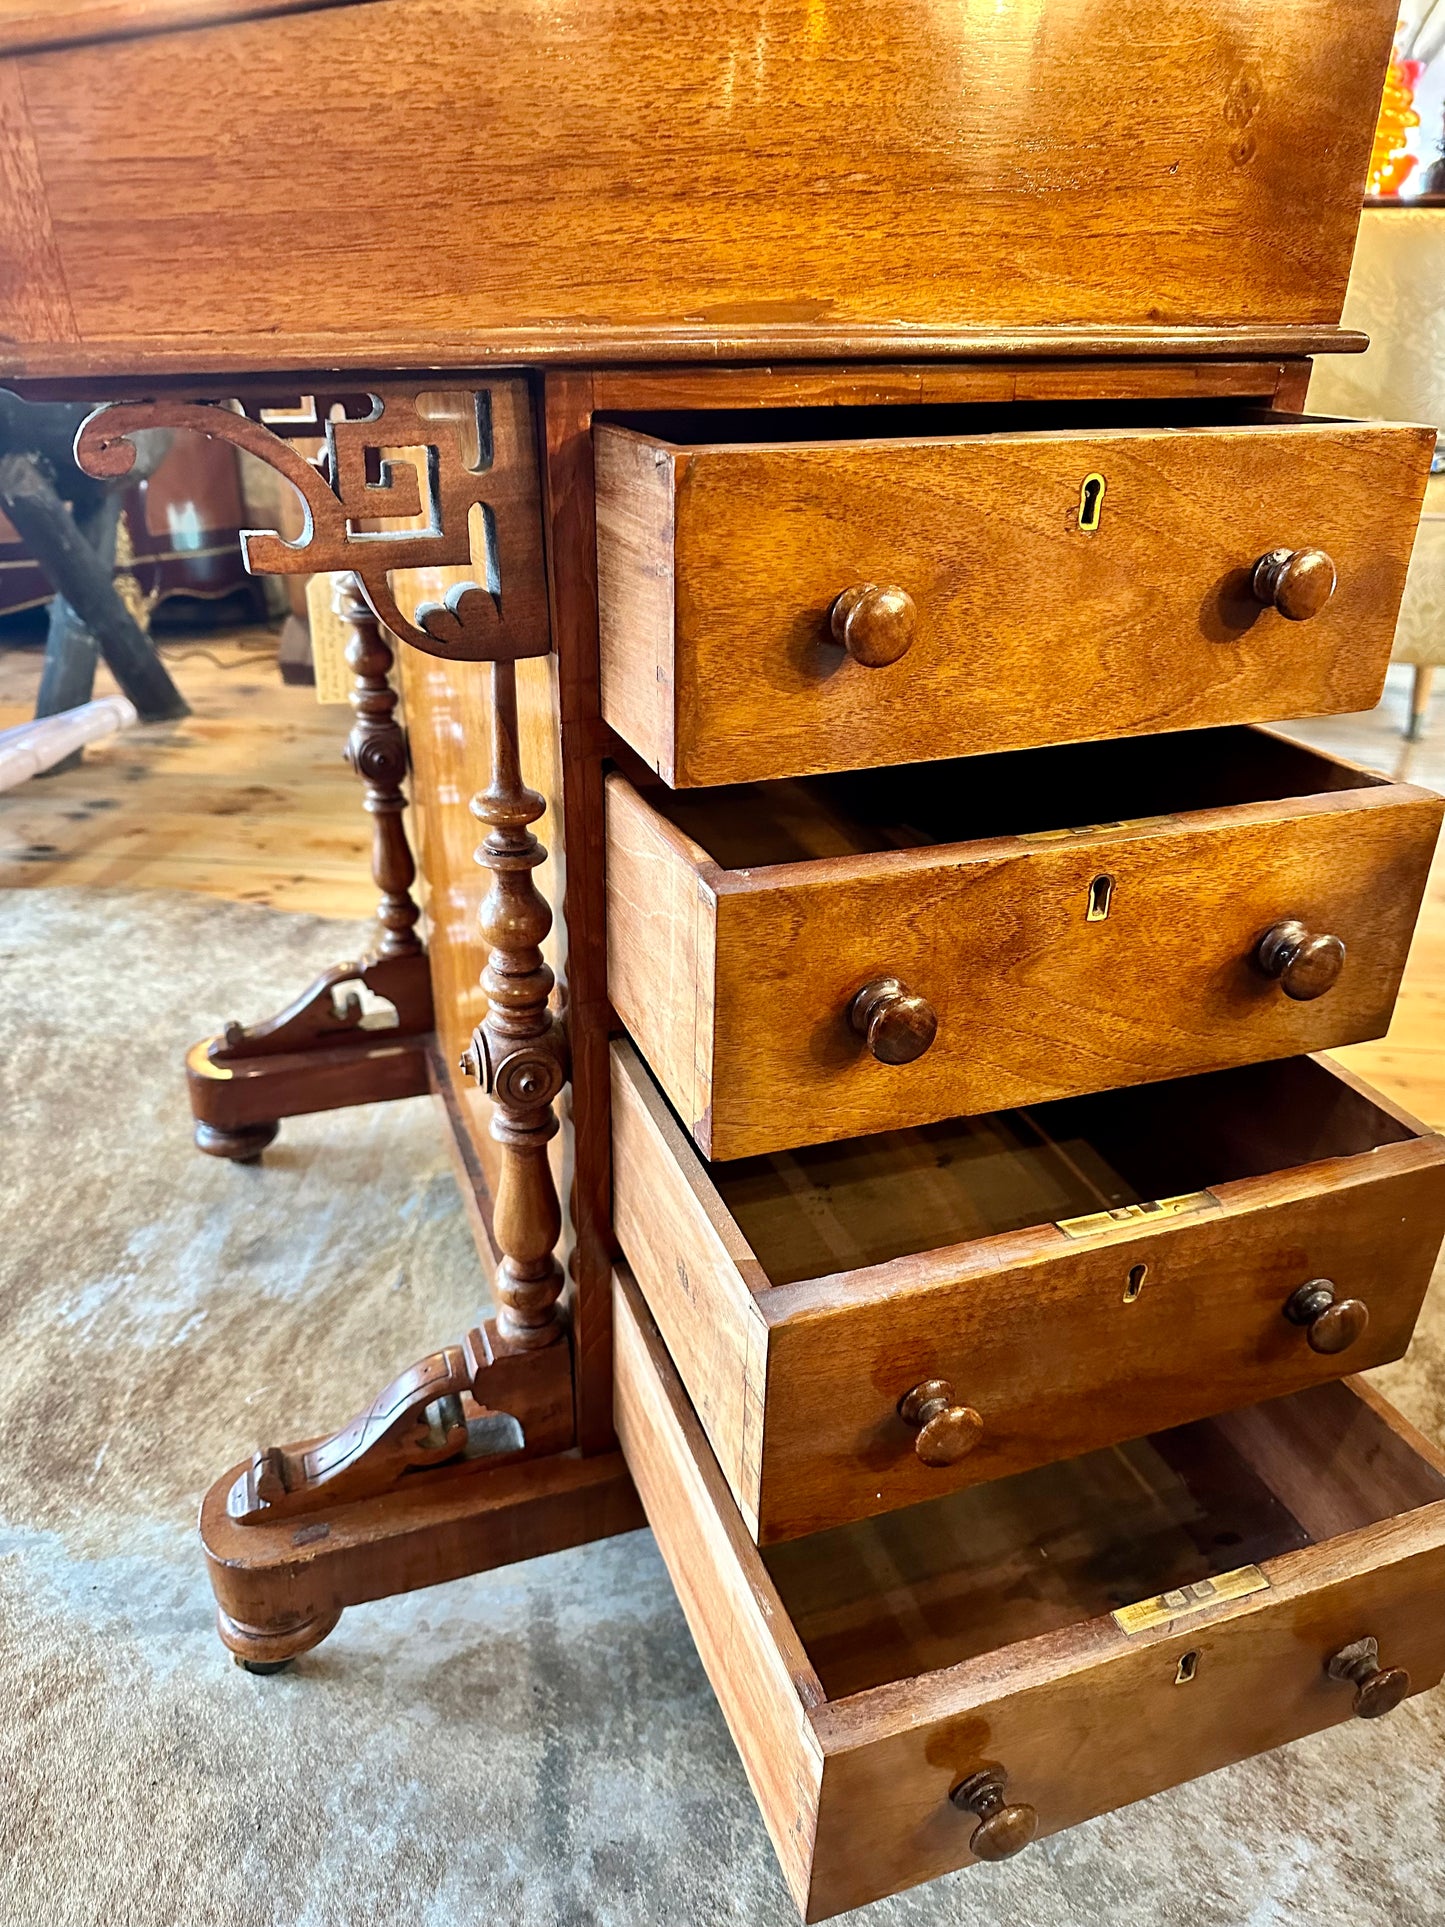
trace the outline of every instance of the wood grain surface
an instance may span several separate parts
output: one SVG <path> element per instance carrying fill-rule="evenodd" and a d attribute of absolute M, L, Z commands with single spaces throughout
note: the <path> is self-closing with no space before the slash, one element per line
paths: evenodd
<path fill-rule="evenodd" d="M 689 796 L 639 792 L 619 773 L 608 779 L 610 985 L 613 1003 L 707 1156 L 728 1158 L 1350 1043 L 1387 1029 L 1443 811 L 1431 794 L 1303 753 L 1262 732 L 1221 732 L 878 774 L 848 782 L 762 785 Z M 878 977 L 899 977 L 937 1013 L 937 1037 L 912 1063 L 879 1063 L 848 1021 L 857 991 Z M 1294 1001 L 1254 961 L 1261 936 L 1277 922 L 1294 917 L 1345 942 L 1346 964 L 1337 984 L 1312 1002 Z M 1108 879 L 1108 915 L 1091 921 L 1096 878 Z M 1097 813 L 1104 827 L 1069 831 L 1068 821 Z"/>
<path fill-rule="evenodd" d="M 1407 1347 L 1445 1228 L 1445 1144 L 1325 1064 L 1289 1064 L 1034 1112 L 1034 1140 L 894 1133 L 832 1155 L 705 1167 L 633 1050 L 614 1044 L 615 1221 L 622 1248 L 673 1355 L 745 1521 L 760 1544 L 811 1533 L 1391 1360 Z M 916 1383 L 947 1379 L 984 1420 L 981 1442 L 953 1467 L 924 1465 L 897 1405 Z M 1294 1289 L 1319 1275 L 1369 1307 L 1369 1324 L 1349 1352 L 1322 1356 L 1283 1312 Z M 1056 1219 L 1208 1187 L 1203 1209 L 1070 1239 Z"/>
<path fill-rule="evenodd" d="M 946 437 L 898 413 L 886 439 L 849 438 L 837 421 L 811 429 L 832 439 L 781 443 L 759 422 L 754 442 L 713 440 L 700 416 L 693 447 L 612 425 L 597 429 L 603 702 L 606 718 L 669 784 L 705 785 L 1207 725 L 1369 709 L 1381 690 L 1435 434 L 1430 428 L 1332 423 L 967 434 Z M 896 585 L 916 604 L 916 640 L 901 659 L 881 669 L 850 659 L 828 622 L 835 598 L 863 583 Z M 1252 596 L 1248 576 L 1258 558 L 1276 549 L 1324 549 L 1336 565 L 1338 589 L 1313 621 L 1290 621 Z M 1094 473 L 1106 482 L 1097 530 L 1079 528 L 1082 485 Z"/>
<path fill-rule="evenodd" d="M 801 1907 L 807 1889 L 822 1762 L 806 1713 L 823 1700 L 822 1688 L 742 1527 L 651 1320 L 631 1278 L 619 1272 L 614 1287 L 617 1434 L 707 1673 L 715 1688 L 787 1881 Z"/>
<path fill-rule="evenodd" d="M 15 55 L 44 199 L 38 285 L 0 312 L 8 372 L 329 365 L 359 354 L 384 367 L 562 354 L 590 360 L 748 353 L 949 352 L 985 336 L 1040 354 L 1058 327 L 1103 351 L 1204 341 L 1303 353 L 1339 320 L 1394 13 L 1393 0 L 1214 0 L 1133 0 L 1104 13 L 1090 0 L 1056 0 L 1047 14 L 876 0 L 838 9 L 732 0 L 709 14 L 706 34 L 677 1 L 591 0 L 559 12 L 483 0 L 383 0 Z M 8 23 L 11 47 L 57 38 L 56 12 L 26 0 Z M 8 254 L 34 224 L 0 209 L 0 244 Z M 74 335 L 45 319 L 69 301 Z"/>
<path fill-rule="evenodd" d="M 1014 1482 L 962 1497 L 984 1507 L 969 1533 L 940 1533 L 932 1506 L 803 1542 L 765 1560 L 749 1542 L 661 1339 L 626 1273 L 617 1288 L 619 1430 L 627 1459 L 800 1909 L 814 1922 L 968 1863 L 973 1819 L 950 1806 L 951 1788 L 987 1760 L 1009 1772 L 1009 1796 L 1036 1807 L 1040 1836 L 1352 1716 L 1352 1691 L 1324 1671 L 1333 1652 L 1364 1635 L 1379 1639 L 1383 1664 L 1408 1667 L 1414 1691 L 1433 1685 L 1445 1670 L 1445 1622 L 1433 1607 L 1445 1587 L 1445 1477 L 1387 1406 L 1346 1383 L 1252 1410 L 1248 1426 L 1204 1426 L 1156 1440 L 1154 1544 L 1117 1545 L 1118 1508 L 1072 1513 L 1071 1557 L 1057 1567 L 1040 1554 L 1049 1541 L 1049 1506 Z M 1232 1505 L 1241 1528 L 1276 1496 L 1274 1534 L 1259 1541 L 1265 1588 L 1129 1635 L 1098 1608 L 1099 1574 L 1114 1562 L 1149 1594 L 1148 1561 L 1169 1584 L 1180 1515 L 1168 1522 L 1171 1489 L 1196 1494 L 1192 1510 L 1223 1525 Z M 991 1584 L 996 1617 L 1006 1596 L 1046 1601 L 1050 1629 L 855 1691 L 846 1685 L 914 1652 L 920 1660 L 951 1626 L 966 1638 L 971 1629 L 957 1597 L 985 1600 Z M 1327 1489 L 1336 1526 L 1318 1540 L 1287 1509 L 1305 1457 L 1311 1490 Z M 1207 1573 L 1228 1571 L 1235 1548 L 1193 1546 Z M 1210 1496 L 1196 1491 L 1201 1463 L 1235 1468 Z M 825 1691 L 810 1642 L 827 1651 L 839 1691 Z M 1184 1653 L 1196 1655 L 1192 1679 L 1177 1683 Z M 974 1570 L 948 1566 L 955 1545 Z"/>

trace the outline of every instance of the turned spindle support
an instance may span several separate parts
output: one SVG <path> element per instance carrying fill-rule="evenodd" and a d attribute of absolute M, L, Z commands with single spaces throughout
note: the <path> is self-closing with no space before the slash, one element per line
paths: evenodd
<path fill-rule="evenodd" d="M 390 679 L 394 656 L 380 624 L 364 598 L 358 578 L 348 571 L 338 575 L 333 595 L 333 610 L 352 632 L 345 654 L 354 679 L 350 702 L 356 720 L 342 754 L 365 786 L 364 806 L 373 819 L 372 876 L 381 897 L 376 911 L 379 931 L 376 955 L 381 958 L 421 955 L 422 944 L 415 931 L 421 912 L 411 893 L 417 870 L 402 820 L 407 801 L 402 787 L 409 767 L 406 738 L 394 715 L 398 699 Z"/>
<path fill-rule="evenodd" d="M 556 1304 L 564 1281 L 555 1253 L 561 1230 L 561 1211 L 548 1157 L 548 1143 L 559 1127 L 553 1104 L 567 1077 L 565 1035 L 548 1002 L 555 978 L 540 949 L 552 925 L 552 912 L 531 877 L 547 852 L 530 828 L 545 812 L 545 800 L 522 782 L 514 663 L 505 661 L 492 663 L 491 781 L 471 802 L 472 813 L 489 828 L 475 858 L 493 876 L 479 918 L 490 956 L 481 978 L 488 1011 L 460 1065 L 495 1100 L 491 1131 L 503 1154 L 493 1216 L 493 1234 L 500 1257 L 496 1280 L 498 1329 L 518 1347 L 539 1348 L 555 1343 L 564 1330 Z"/>
<path fill-rule="evenodd" d="M 332 605 L 352 631 L 345 655 L 355 680 L 350 699 L 355 719 L 343 754 L 364 785 L 364 806 L 373 819 L 372 876 L 379 894 L 376 944 L 362 960 L 339 963 L 322 973 L 281 1013 L 255 1025 L 235 1023 L 191 1048 L 187 1067 L 197 1146 L 209 1154 L 239 1162 L 254 1161 L 274 1138 L 281 1117 L 421 1094 L 428 1088 L 424 1041 L 434 1022 L 428 958 L 416 928 L 421 912 L 410 891 L 417 871 L 404 826 L 407 743 L 395 714 L 398 699 L 390 680 L 394 653 L 354 574 L 340 572 Z M 358 983 L 392 1007 L 394 1020 L 366 1016 L 355 987 Z"/>

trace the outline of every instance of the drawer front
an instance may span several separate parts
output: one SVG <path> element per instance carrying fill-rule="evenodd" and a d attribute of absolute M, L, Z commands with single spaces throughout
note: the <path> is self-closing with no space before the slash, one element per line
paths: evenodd
<path fill-rule="evenodd" d="M 766 1545 L 878 1514 L 1391 1361 L 1407 1349 L 1445 1232 L 1445 1141 L 1431 1135 L 1216 1187 L 1187 1214 L 1073 1236 L 1053 1224 L 773 1287 L 635 1054 L 613 1047 L 614 1220 L 618 1238 L 755 1541 Z M 1368 1311 L 1363 1329 L 1320 1336 L 1341 1350 L 1319 1351 L 1285 1311 L 1302 1287 L 1318 1279 Z M 946 1385 L 945 1405 L 972 1414 L 967 1449 L 943 1460 L 899 1409 L 917 1386 Z"/>
<path fill-rule="evenodd" d="M 614 427 L 595 433 L 603 708 L 606 719 L 672 785 L 713 785 L 1021 747 L 1370 708 L 1380 695 L 1435 432 L 1401 425 L 1311 423 L 1287 426 L 985 436 L 947 440 L 678 448 Z M 1338 586 L 1321 608 L 1308 592 L 1282 597 L 1294 618 L 1257 599 L 1250 584 L 1261 556 L 1323 550 L 1333 562 Z M 834 633 L 837 598 L 866 585 L 892 593 L 855 602 L 845 648 Z"/>
<path fill-rule="evenodd" d="M 621 777 L 609 783 L 609 970 L 611 998 L 707 1156 L 727 1159 L 1340 1046 L 1384 1033 L 1389 1024 L 1441 818 L 1438 799 L 1398 786 L 1208 812 L 1116 832 L 1085 832 L 1056 841 L 1021 838 L 708 875 Z M 938 1025 L 930 1045 L 910 1062 L 881 1062 L 851 1022 L 860 990 L 891 979 L 925 1001 Z M 1299 1002 L 1259 966 L 1262 935 L 1290 919 L 1345 943 L 1345 968 L 1325 994 Z"/>
<path fill-rule="evenodd" d="M 1377 1640 L 1381 1665 L 1407 1668 L 1413 1691 L 1436 1685 L 1445 1670 L 1445 1513 L 1437 1454 L 1371 1395 L 1340 1387 L 1329 1439 L 1314 1425 L 1292 1442 L 1277 1424 L 1255 1461 L 1316 1543 L 1265 1561 L 1247 1581 L 1257 1589 L 1125 1632 L 1112 1617 L 1096 1618 L 866 1691 L 828 1696 L 773 1577 L 747 1538 L 658 1333 L 630 1278 L 620 1275 L 615 1288 L 617 1427 L 625 1455 L 798 1906 L 808 1921 L 820 1920 L 969 1864 L 976 1818 L 952 1805 L 950 1792 L 986 1762 L 1006 1769 L 1008 1798 L 1033 1808 L 1039 1837 L 1351 1717 L 1353 1688 L 1326 1673 L 1329 1656 L 1369 1636 Z M 1361 1447 L 1360 1484 L 1399 1482 L 1398 1515 L 1355 1529 L 1332 1517 L 1322 1469 L 1349 1446 L 1354 1417 L 1381 1414 L 1392 1432 L 1389 1470 Z M 1254 1411 L 1223 1422 L 1247 1441 L 1259 1418 Z M 877 1584 L 897 1583 L 884 1560 Z"/>
<path fill-rule="evenodd" d="M 1414 1523 L 1335 1557 L 1326 1546 L 1270 1562 L 1270 1588 L 1135 1645 L 1111 1626 L 1101 1627 L 1073 1671 L 1036 1676 L 1042 1655 L 1023 1658 L 931 1717 L 899 1718 L 890 1732 L 850 1702 L 821 1708 L 816 1725 L 826 1753 L 805 1919 L 822 1920 L 973 1862 L 968 1843 L 977 1821 L 950 1804 L 950 1790 L 985 1761 L 1005 1767 L 1008 1798 L 1034 1808 L 1039 1838 L 1347 1720 L 1352 1715 L 1351 1690 L 1325 1674 L 1325 1658 L 1367 1635 L 1392 1664 L 1407 1668 L 1416 1691 L 1436 1686 L 1445 1672 L 1445 1505 L 1438 1505 L 1423 1550 Z M 1388 1776 L 1396 1740 L 1387 1725 L 1376 1733 L 1379 1772 Z M 1178 1679 L 1184 1655 L 1194 1654 L 1192 1678 Z"/>
<path fill-rule="evenodd" d="M 760 1426 L 759 1543 L 774 1542 L 887 1511 L 1390 1362 L 1408 1347 L 1445 1231 L 1445 1170 L 1437 1164 L 1388 1176 L 1307 1180 L 1275 1203 L 1241 1196 L 1250 1186 L 1219 1187 L 1227 1202 L 1135 1236 L 1104 1235 L 992 1270 L 966 1260 L 950 1275 L 947 1258 L 919 1269 L 918 1287 L 845 1294 L 829 1282 L 788 1287 L 759 1301 L 768 1329 L 766 1390 Z M 977 1442 L 955 1464 L 926 1463 L 920 1430 L 900 1417 L 900 1405 L 915 1387 L 942 1383 L 955 1406 L 978 1414 Z M 1365 1304 L 1369 1322 L 1342 1352 L 1319 1353 L 1285 1310 L 1301 1287 L 1324 1276 L 1338 1299 Z"/>

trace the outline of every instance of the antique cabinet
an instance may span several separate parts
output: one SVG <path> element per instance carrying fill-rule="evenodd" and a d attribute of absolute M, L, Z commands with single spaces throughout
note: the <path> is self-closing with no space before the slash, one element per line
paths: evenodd
<path fill-rule="evenodd" d="M 571 6 L 31 1 L 0 14 L 0 374 L 25 392 L 94 399 L 77 455 L 95 473 L 123 474 L 139 426 L 195 427 L 268 460 L 306 504 L 302 536 L 246 535 L 253 571 L 336 572 L 356 686 L 350 754 L 376 827 L 377 942 L 271 1018 L 197 1043 L 187 1067 L 201 1148 L 254 1160 L 287 1115 L 433 1091 L 496 1305 L 327 1437 L 261 1449 L 216 1481 L 200 1525 L 226 1646 L 253 1671 L 287 1665 L 363 1601 L 651 1522 L 801 1911 L 818 1920 L 1339 1720 L 1380 1715 L 1445 1671 L 1445 1457 L 1348 1373 L 1401 1355 L 1445 1229 L 1445 1142 L 1317 1053 L 1386 1029 L 1442 815 L 1435 797 L 1288 742 L 1269 723 L 1368 707 L 1380 692 L 1435 437 L 1429 428 L 1303 414 L 1311 357 L 1361 349 L 1339 320 L 1394 11 L 1384 0 L 950 6 L 927 0 L 684 9 L 590 0 Z"/>

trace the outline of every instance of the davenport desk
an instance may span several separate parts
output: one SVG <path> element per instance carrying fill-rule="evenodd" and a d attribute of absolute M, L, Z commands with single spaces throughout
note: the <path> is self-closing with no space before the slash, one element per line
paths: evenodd
<path fill-rule="evenodd" d="M 635 1 L 8 0 L 0 12 L 0 376 L 26 395 L 95 401 L 76 453 L 92 474 L 124 474 L 139 427 L 195 428 L 270 462 L 306 505 L 301 536 L 247 535 L 252 570 L 337 574 L 355 687 L 349 754 L 376 829 L 377 941 L 279 1013 L 198 1043 L 186 1067 L 202 1150 L 253 1160 L 291 1114 L 434 1091 L 444 1112 L 496 1315 L 410 1367 L 333 1434 L 260 1449 L 217 1480 L 200 1517 L 225 1645 L 254 1671 L 286 1665 L 362 1602 L 651 1522 L 800 1909 L 818 1920 L 1435 1684 L 1445 1668 L 1445 1458 L 1357 1379 L 1407 1346 L 1445 1226 L 1445 1144 L 1317 1053 L 1387 1027 L 1442 813 L 1434 797 L 1287 742 L 1270 720 L 1367 708 L 1380 693 L 1434 431 L 1305 415 L 1310 357 L 1363 347 L 1339 322 L 1395 9 L 1391 0 L 722 0 L 705 10 Z"/>

